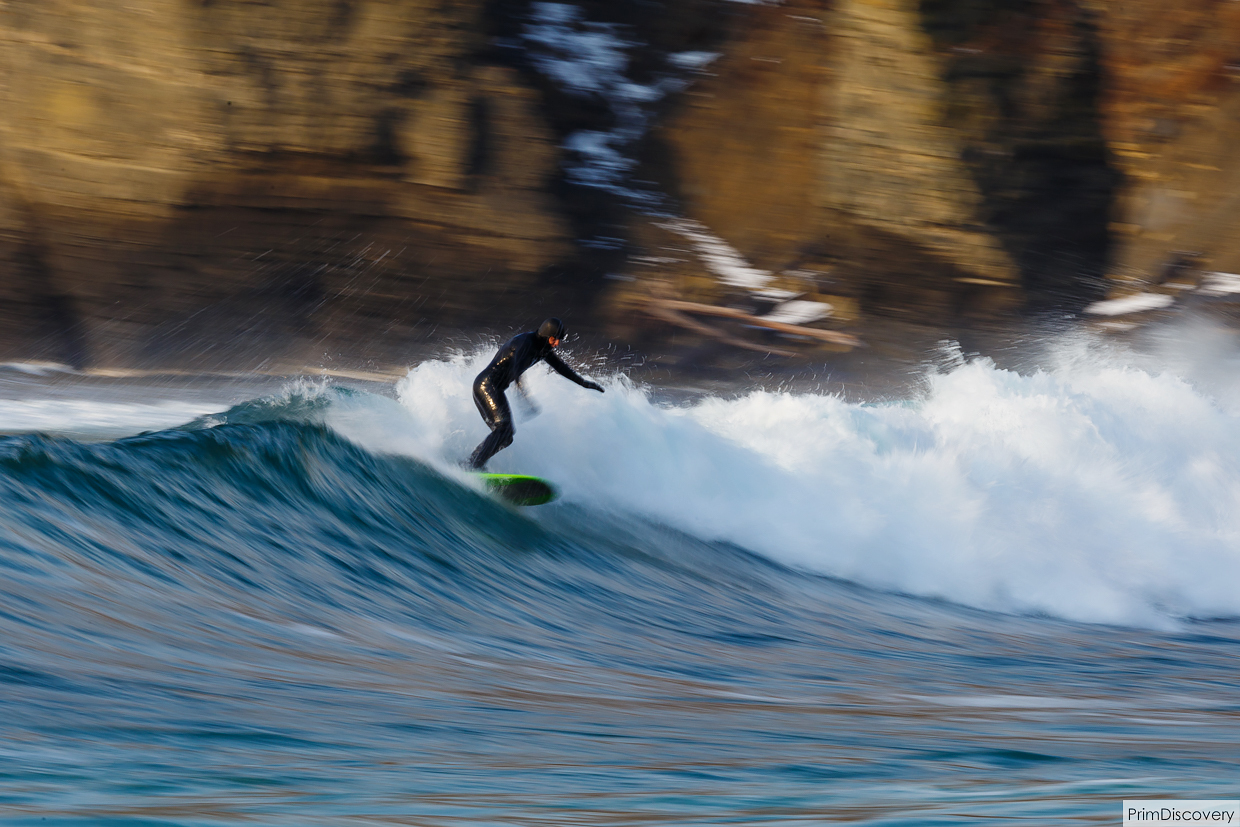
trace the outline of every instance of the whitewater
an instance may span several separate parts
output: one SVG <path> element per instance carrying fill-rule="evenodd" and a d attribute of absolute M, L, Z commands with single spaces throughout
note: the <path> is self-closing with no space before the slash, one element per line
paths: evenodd
<path fill-rule="evenodd" d="M 833 395 L 763 391 L 683 405 L 659 404 L 648 390 L 618 378 L 600 398 L 541 370 L 527 380 L 542 413 L 519 425 L 520 438 L 491 464 L 496 471 L 538 474 L 561 484 L 567 503 L 667 524 L 701 538 L 734 543 L 792 567 L 885 589 L 1010 612 L 1043 613 L 1076 620 L 1157 625 L 1181 617 L 1233 617 L 1240 611 L 1240 424 L 1236 409 L 1170 372 L 1155 372 L 1080 352 L 1059 356 L 1059 367 L 1022 376 L 983 358 L 927 373 L 924 391 L 914 399 L 878 404 L 851 403 Z M 396 388 L 400 409 L 353 407 L 326 420 L 342 433 L 371 450 L 411 455 L 462 481 L 452 468 L 485 434 L 469 394 L 470 383 L 489 356 L 483 352 L 419 365 Z"/>
<path fill-rule="evenodd" d="M 705 393 L 644 385 L 609 370 L 603 357 L 576 362 L 607 391 L 592 394 L 539 367 L 526 376 L 531 405 L 512 394 L 518 434 L 490 470 L 541 474 L 561 488 L 557 502 L 519 510 L 492 499 L 459 465 L 486 433 L 468 390 L 491 345 L 418 363 L 393 385 L 314 378 L 239 383 L 186 379 L 177 386 L 56 376 L 0 375 L 0 821 L 64 825 L 379 824 L 965 824 L 998 819 L 1085 825 L 1117 816 L 1123 798 L 1233 798 L 1238 735 L 1233 663 L 1240 652 L 1240 387 L 1229 342 L 1213 332 L 1150 356 L 1067 336 L 1018 371 L 948 347 L 899 398 L 859 400 L 809 387 Z"/>

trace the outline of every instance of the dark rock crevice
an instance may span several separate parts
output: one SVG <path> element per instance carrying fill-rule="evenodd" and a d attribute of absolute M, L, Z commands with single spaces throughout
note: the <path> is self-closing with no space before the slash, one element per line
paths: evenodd
<path fill-rule="evenodd" d="M 484 97 L 475 97 L 470 102 L 469 111 L 470 131 L 470 146 L 465 157 L 465 174 L 472 184 L 476 187 L 478 178 L 489 173 L 493 164 L 494 142 L 491 103 Z"/>
<path fill-rule="evenodd" d="M 947 108 L 948 123 L 963 136 L 964 159 L 982 195 L 984 220 L 1017 264 L 1026 296 L 1026 311 L 1036 314 L 1077 310 L 1104 294 L 1104 279 L 1113 257 L 1110 227 L 1121 179 L 1109 156 L 1099 109 L 1102 74 L 1098 28 L 1088 10 L 1069 0 L 921 0 L 923 25 L 942 55 L 950 98 Z"/>

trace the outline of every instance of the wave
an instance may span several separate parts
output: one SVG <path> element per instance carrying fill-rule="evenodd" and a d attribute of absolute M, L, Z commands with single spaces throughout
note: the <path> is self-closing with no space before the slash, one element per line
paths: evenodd
<path fill-rule="evenodd" d="M 0 437 L 0 621 L 13 645 L 56 673 L 71 662 L 128 661 L 122 653 L 140 650 L 152 669 L 218 673 L 217 657 L 255 663 L 289 656 L 313 661 L 329 649 L 388 659 L 394 646 L 496 656 L 519 652 L 523 659 L 642 665 L 668 646 L 776 634 L 776 620 L 752 613 L 753 594 L 769 593 L 761 561 L 741 551 L 641 525 L 561 508 L 545 525 L 487 496 L 466 478 L 454 482 L 422 462 L 362 449 L 317 419 L 373 423 L 400 407 L 394 400 L 332 387 L 300 388 L 285 395 L 249 402 L 174 429 L 90 443 L 39 434 Z M 686 673 L 697 667 L 682 653 L 667 670 Z M 636 636 L 649 645 L 638 651 L 629 642 Z"/>
<path fill-rule="evenodd" d="M 737 544 L 788 566 L 880 588 L 988 609 L 1106 623 L 1162 625 L 1184 617 L 1231 617 L 1240 614 L 1240 597 L 1231 585 L 1240 577 L 1240 427 L 1226 393 L 1205 390 L 1177 376 L 1076 347 L 1066 349 L 1054 368 L 1021 374 L 980 358 L 929 374 L 918 399 L 863 405 L 815 393 L 755 392 L 736 399 L 711 398 L 692 405 L 660 405 L 647 390 L 616 378 L 602 397 L 542 372 L 528 382 L 542 415 L 518 424 L 516 442 L 491 463 L 495 469 L 538 474 L 559 482 L 569 503 L 667 524 L 701 538 Z M 408 453 L 447 468 L 486 434 L 469 397 L 470 380 L 486 359 L 478 354 L 418 365 L 397 387 L 408 422 L 374 429 L 343 422 L 340 430 L 370 449 Z"/>
<path fill-rule="evenodd" d="M 301 384 L 165 430 L 93 444 L 38 434 L 0 438 L 0 563 L 15 572 L 70 566 L 93 584 L 119 577 L 232 594 L 237 588 L 278 603 L 295 616 L 363 604 L 429 616 L 500 611 L 494 597 L 514 612 L 537 594 L 550 606 L 543 577 L 527 572 L 512 550 L 570 553 L 589 572 L 607 555 L 646 554 L 700 571 L 738 547 L 793 570 L 989 610 L 1105 623 L 1165 626 L 1183 619 L 1240 616 L 1240 598 L 1232 586 L 1240 572 L 1240 431 L 1230 389 L 1076 350 L 1049 369 L 1017 374 L 981 358 L 932 371 L 917 398 L 865 405 L 822 393 L 756 392 L 672 405 L 619 376 L 602 396 L 535 369 L 528 383 L 538 414 L 513 399 L 518 421 L 516 443 L 493 459 L 491 469 L 545 475 L 563 489 L 559 504 L 520 513 L 487 499 L 459 465 L 486 433 L 469 396 L 470 381 L 488 357 L 482 352 L 419 364 L 396 387 L 394 398 L 322 384 Z M 168 408 L 122 410 L 132 431 L 146 414 L 161 428 Z M 731 576 L 738 589 L 752 572 L 735 559 Z M 672 541 L 662 525 L 693 541 Z"/>

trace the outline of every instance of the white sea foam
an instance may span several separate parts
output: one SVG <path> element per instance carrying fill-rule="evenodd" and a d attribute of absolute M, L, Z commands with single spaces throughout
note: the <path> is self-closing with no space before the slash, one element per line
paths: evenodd
<path fill-rule="evenodd" d="M 1172 305 L 1175 300 L 1173 296 L 1161 294 L 1142 293 L 1126 297 L 1096 302 L 1085 308 L 1085 313 L 1097 315 L 1114 316 L 1166 308 Z"/>
<path fill-rule="evenodd" d="M 221 410 L 221 402 L 163 400 L 146 403 L 132 402 L 113 402 L 79 398 L 30 399 L 0 399 L 0 433 L 16 433 L 39 432 L 88 439 L 109 439 L 181 425 L 197 417 Z"/>
<path fill-rule="evenodd" d="M 732 247 L 727 242 L 711 233 L 703 224 L 687 219 L 676 219 L 661 224 L 664 228 L 679 234 L 693 243 L 697 252 L 709 271 L 725 284 L 755 291 L 763 290 L 773 278 L 771 273 L 753 267 Z"/>
<path fill-rule="evenodd" d="M 1045 613 L 1078 620 L 1158 625 L 1180 616 L 1240 616 L 1240 412 L 1222 396 L 1169 373 L 1129 366 L 1077 348 L 1052 368 L 1022 376 L 981 359 L 929 377 L 924 398 L 891 404 L 855 404 L 827 395 L 757 392 L 735 400 L 712 399 L 685 407 L 662 407 L 622 378 L 611 381 L 606 395 L 596 395 L 537 368 L 527 383 L 544 413 L 518 425 L 516 443 L 492 460 L 491 469 L 541 474 L 561 484 L 566 501 L 645 516 L 707 538 L 731 541 L 786 564 L 878 587 L 1006 611 Z M 470 399 L 470 382 L 489 354 L 419 364 L 397 387 L 404 411 L 385 405 L 382 425 L 355 418 L 341 430 L 372 448 L 414 454 L 449 471 L 487 433 Z"/>
<path fill-rule="evenodd" d="M 584 9 L 574 4 L 558 2 L 535 2 L 530 5 L 530 20 L 524 27 L 520 38 L 534 67 L 556 85 L 572 95 L 593 97 L 612 111 L 612 127 L 607 131 L 586 128 L 569 134 L 562 147 L 566 150 L 565 169 L 572 182 L 613 192 L 641 205 L 659 200 L 645 189 L 633 186 L 628 177 L 638 164 L 631 156 L 635 143 L 645 134 L 651 118 L 651 106 L 669 94 L 683 89 L 689 81 L 675 74 L 694 71 L 714 58 L 707 52 L 683 52 L 668 56 L 669 66 L 679 72 L 662 73 L 642 84 L 630 79 L 630 51 L 644 45 L 634 40 L 631 27 L 588 19 Z"/>
<path fill-rule="evenodd" d="M 537 2 L 531 5 L 531 22 L 526 26 L 522 36 L 533 63 L 546 77 L 573 94 L 598 96 L 613 110 L 616 122 L 612 131 L 580 130 L 567 137 L 564 147 L 573 156 L 567 168 L 570 178 L 578 183 L 628 193 L 624 181 L 636 163 L 625 155 L 629 145 L 644 133 L 648 119 L 643 107 L 663 96 L 667 91 L 655 86 L 642 86 L 628 80 L 629 51 L 635 44 L 622 36 L 620 26 L 587 20 L 579 7 L 567 3 Z"/>

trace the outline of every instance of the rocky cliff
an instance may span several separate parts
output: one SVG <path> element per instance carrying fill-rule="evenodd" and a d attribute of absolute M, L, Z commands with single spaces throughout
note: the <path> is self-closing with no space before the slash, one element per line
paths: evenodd
<path fill-rule="evenodd" d="M 1240 191 L 1240 162 L 1229 148 L 1240 124 L 1240 14 L 1231 0 L 1189 0 L 1173 7 L 1145 0 L 790 0 L 762 3 L 698 0 L 580 2 L 377 0 L 135 0 L 123 7 L 76 0 L 8 0 L 0 9 L 0 350 L 5 358 L 45 358 L 109 367 L 313 362 L 333 353 L 387 362 L 440 325 L 512 323 L 537 310 L 529 295 L 550 287 L 583 321 L 624 319 L 614 332 L 665 324 L 669 316 L 639 312 L 649 299 L 762 315 L 781 323 L 856 331 L 877 314 L 952 327 L 1010 318 L 1023 311 L 1076 311 L 1090 301 L 1165 280 L 1186 252 L 1197 269 L 1240 270 L 1235 194 Z"/>
<path fill-rule="evenodd" d="M 829 271 L 834 290 L 860 297 L 864 310 L 931 319 L 1008 310 L 1074 312 L 1107 293 L 1121 294 L 1174 278 L 1190 282 L 1205 270 L 1240 270 L 1240 219 L 1235 218 L 1240 166 L 1232 147 L 1240 127 L 1240 16 L 1234 3 L 1199 0 L 1185 4 L 1078 2 L 1074 0 L 789 0 L 747 7 L 724 41 L 719 58 L 705 69 L 661 128 L 670 151 L 671 185 L 686 211 L 764 269 Z"/>
<path fill-rule="evenodd" d="M 0 7 L 0 220 L 5 270 L 0 307 L 4 345 L 12 355 L 54 356 L 79 364 L 122 366 L 223 363 L 241 352 L 267 359 L 308 360 L 339 350 L 364 351 L 379 330 L 392 341 L 416 335 L 416 325 L 482 315 L 567 254 L 568 229 L 545 184 L 556 172 L 556 150 L 533 93 L 511 69 L 488 62 L 482 2 L 439 3 L 414 0 L 194 0 L 137 0 L 122 6 L 70 0 L 13 0 Z"/>
<path fill-rule="evenodd" d="M 1072 4 L 977 3 L 960 0 L 791 0 L 782 4 L 753 6 L 734 28 L 719 58 L 685 95 L 685 103 L 665 125 L 677 187 L 686 211 L 766 269 L 830 271 L 835 290 L 859 296 L 868 310 L 934 319 L 987 316 L 1040 301 L 1077 306 L 1097 293 L 1109 257 L 1107 225 L 1115 179 L 1095 109 L 1099 69 L 1090 12 Z"/>

